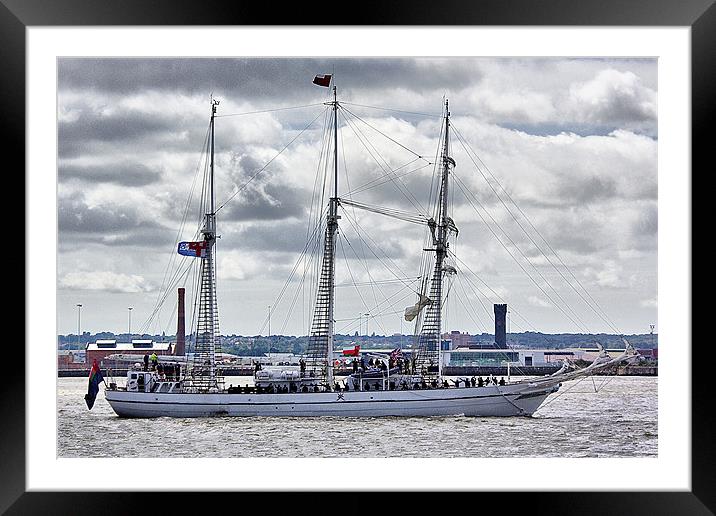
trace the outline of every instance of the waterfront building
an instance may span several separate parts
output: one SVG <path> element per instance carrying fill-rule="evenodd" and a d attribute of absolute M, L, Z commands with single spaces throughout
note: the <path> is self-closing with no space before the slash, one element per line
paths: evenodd
<path fill-rule="evenodd" d="M 489 349 L 479 345 L 470 345 L 472 346 L 458 348 L 443 352 L 443 366 L 505 366 L 509 364 L 516 367 L 547 366 L 559 366 L 566 359 L 572 361 L 582 359 L 590 361 L 595 357 L 585 358 L 588 350 L 580 349 L 509 349 L 495 348 Z"/>
<path fill-rule="evenodd" d="M 58 370 L 77 369 L 84 369 L 86 366 L 86 354 L 85 350 L 58 350 Z"/>
<path fill-rule="evenodd" d="M 176 343 L 168 342 L 158 342 L 147 339 L 135 339 L 130 342 L 119 342 L 115 339 L 102 339 L 95 342 L 86 344 L 86 365 L 91 365 L 95 359 L 101 365 L 102 360 L 111 355 L 121 354 L 124 355 L 137 355 L 140 360 L 145 354 L 170 355 L 174 355 Z"/>

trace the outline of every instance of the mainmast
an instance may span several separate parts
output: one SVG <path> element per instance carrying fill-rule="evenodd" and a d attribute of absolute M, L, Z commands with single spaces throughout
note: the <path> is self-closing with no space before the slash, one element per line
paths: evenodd
<path fill-rule="evenodd" d="M 338 192 L 338 127 L 337 114 L 338 106 L 336 86 L 333 85 L 333 100 L 330 104 L 333 110 L 334 184 L 333 195 L 330 199 L 324 243 L 322 265 L 307 354 L 308 359 L 307 363 L 309 374 L 324 378 L 329 385 L 333 385 L 333 357 L 335 320 L 334 316 L 335 306 L 335 241 L 340 217 L 337 212 L 339 203 Z"/>
<path fill-rule="evenodd" d="M 335 319 L 334 315 L 335 305 L 335 241 L 338 225 L 338 221 L 339 217 L 337 213 L 339 200 L 338 197 L 338 134 L 337 130 L 338 126 L 337 115 L 338 104 L 337 99 L 337 91 L 335 83 L 333 87 L 334 141 L 334 195 L 330 200 L 328 226 L 327 230 L 330 235 L 330 250 L 331 268 L 329 298 L 330 298 L 329 319 L 329 334 L 327 354 L 327 380 L 330 386 L 333 384 L 333 357 L 334 341 Z"/>
<path fill-rule="evenodd" d="M 447 241 L 449 232 L 455 226 L 452 220 L 448 215 L 448 179 L 451 167 L 455 167 L 455 162 L 449 155 L 449 140 L 450 116 L 448 100 L 445 100 L 445 132 L 442 153 L 442 167 L 437 206 L 435 217 L 428 222 L 432 234 L 433 246 L 431 250 L 435 252 L 435 264 L 432 277 L 429 297 L 431 301 L 424 318 L 418 341 L 418 353 L 416 361 L 416 372 L 429 376 L 442 376 L 441 343 L 441 324 L 443 288 L 443 278 L 445 271 L 444 262 L 447 255 L 449 245 Z"/>
<path fill-rule="evenodd" d="M 216 224 L 214 178 L 214 159 L 215 119 L 216 111 L 219 101 L 212 97 L 211 102 L 210 140 L 210 161 L 208 183 L 208 197 L 205 203 L 204 223 L 202 229 L 204 255 L 201 264 L 200 280 L 199 305 L 197 325 L 196 346 L 193 363 L 192 378 L 192 384 L 201 391 L 214 391 L 220 389 L 223 381 L 216 368 L 216 355 L 220 352 L 218 318 L 218 309 L 216 297 L 215 261 L 214 250 L 216 239 Z"/>

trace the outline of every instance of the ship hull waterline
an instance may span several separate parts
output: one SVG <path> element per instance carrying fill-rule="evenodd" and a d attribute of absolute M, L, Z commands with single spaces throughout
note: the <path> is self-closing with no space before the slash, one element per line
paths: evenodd
<path fill-rule="evenodd" d="M 516 385 L 397 391 L 352 391 L 309 393 L 271 394 L 188 393 L 165 393 L 129 392 L 121 390 L 105 390 L 105 398 L 118 416 L 130 418 L 175 417 L 187 418 L 191 417 L 256 416 L 318 417 L 325 416 L 352 417 L 378 417 L 391 416 L 414 417 L 437 416 L 531 416 L 550 394 L 559 390 L 560 384 L 534 386 Z"/>

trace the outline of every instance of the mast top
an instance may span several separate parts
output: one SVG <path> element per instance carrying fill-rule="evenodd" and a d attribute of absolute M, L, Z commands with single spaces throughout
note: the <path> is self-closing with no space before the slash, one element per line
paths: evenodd
<path fill-rule="evenodd" d="M 215 128 L 215 115 L 220 101 L 214 98 L 212 93 L 210 98 L 211 108 L 211 118 L 210 122 L 211 134 L 210 146 L 209 189 L 209 209 L 206 218 L 205 227 L 202 231 L 207 239 L 213 241 L 215 237 L 215 202 L 214 179 L 214 150 Z"/>

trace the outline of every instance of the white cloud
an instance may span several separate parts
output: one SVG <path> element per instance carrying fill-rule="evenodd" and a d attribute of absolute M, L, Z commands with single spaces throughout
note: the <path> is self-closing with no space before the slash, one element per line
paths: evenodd
<path fill-rule="evenodd" d="M 548 308 L 552 306 L 551 304 L 540 297 L 536 296 L 529 296 L 527 299 L 528 303 L 533 306 L 541 308 Z"/>
<path fill-rule="evenodd" d="M 150 292 L 155 289 L 142 275 L 117 273 L 109 271 L 91 271 L 89 272 L 71 272 L 64 275 L 59 282 L 59 287 L 63 289 L 82 290 L 98 290 L 117 293 L 129 293 Z"/>
<path fill-rule="evenodd" d="M 611 68 L 600 71 L 593 79 L 570 86 L 568 101 L 575 119 L 582 122 L 609 125 L 614 125 L 616 121 L 627 126 L 638 125 L 643 122 L 652 122 L 656 120 L 657 114 L 657 96 L 655 91 L 643 85 L 639 77 L 632 72 L 621 72 Z"/>
<path fill-rule="evenodd" d="M 252 278 L 258 275 L 262 275 L 268 270 L 269 264 L 262 261 L 251 253 L 244 251 L 223 251 L 218 262 L 217 272 L 219 280 L 244 280 Z"/>

